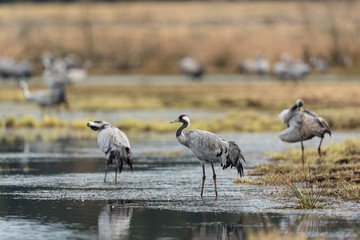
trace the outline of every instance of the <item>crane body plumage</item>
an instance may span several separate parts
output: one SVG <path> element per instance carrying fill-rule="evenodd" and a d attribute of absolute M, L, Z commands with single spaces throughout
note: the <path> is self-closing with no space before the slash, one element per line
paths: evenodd
<path fill-rule="evenodd" d="M 93 130 L 98 132 L 97 142 L 100 149 L 105 155 L 106 159 L 106 163 L 105 176 L 104 181 L 106 181 L 106 177 L 109 165 L 114 163 L 116 164 L 115 171 L 115 183 L 117 180 L 117 170 L 121 173 L 124 162 L 129 165 L 132 172 L 132 163 L 133 163 L 131 150 L 130 143 L 126 135 L 119 129 L 104 121 L 95 121 L 91 122 L 88 122 L 87 126 Z"/>
<path fill-rule="evenodd" d="M 203 189 L 205 177 L 205 171 L 204 164 L 211 164 L 213 171 L 213 175 L 216 195 L 217 197 L 216 180 L 216 176 L 213 165 L 214 164 L 220 163 L 223 168 L 224 169 L 230 166 L 236 168 L 241 177 L 244 175 L 242 162 L 246 162 L 244 156 L 243 156 L 239 147 L 235 142 L 226 140 L 213 133 L 207 131 L 195 129 L 191 129 L 184 132 L 183 131 L 190 125 L 190 121 L 189 117 L 185 115 L 178 116 L 180 117 L 171 123 L 182 122 L 183 124 L 177 131 L 176 136 L 177 140 L 182 144 L 190 149 L 199 160 L 203 168 L 203 180 L 202 184 L 201 197 L 203 194 Z"/>
<path fill-rule="evenodd" d="M 321 157 L 321 144 L 324 137 L 327 132 L 331 137 L 331 131 L 328 123 L 321 117 L 314 112 L 303 108 L 303 100 L 299 99 L 292 108 L 282 111 L 279 115 L 279 117 L 283 123 L 288 127 L 279 134 L 279 138 L 283 141 L 292 143 L 301 141 L 302 153 L 302 160 L 304 164 L 304 152 L 303 141 L 311 139 L 315 136 L 321 138 L 321 140 L 318 149 L 318 153 Z"/>

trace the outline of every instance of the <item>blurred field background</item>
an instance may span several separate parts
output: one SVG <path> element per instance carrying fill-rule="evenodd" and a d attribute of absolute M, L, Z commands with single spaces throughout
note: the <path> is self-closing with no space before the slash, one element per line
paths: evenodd
<path fill-rule="evenodd" d="M 360 85 L 358 78 L 360 68 L 360 1 L 336 1 L 332 0 L 312 1 L 113 1 L 83 1 L 9 1 L 0 5 L 0 56 L 4 58 L 26 59 L 30 61 L 35 75 L 29 82 L 31 93 L 48 88 L 42 58 L 45 52 L 50 52 L 61 58 L 70 53 L 79 56 L 82 61 L 91 60 L 90 76 L 83 81 L 67 86 L 66 93 L 71 113 L 80 112 L 115 111 L 138 109 L 181 109 L 201 109 L 226 112 L 222 118 L 207 119 L 194 122 L 193 126 L 212 131 L 280 131 L 284 127 L 277 116 L 282 109 L 290 107 L 298 98 L 304 99 L 307 108 L 314 110 L 327 119 L 332 127 L 337 130 L 359 129 Z M 294 60 L 308 63 L 311 57 L 323 58 L 330 67 L 324 72 L 312 71 L 311 75 L 297 82 L 279 80 L 273 75 L 239 74 L 237 67 L 246 59 L 253 59 L 259 52 L 272 64 L 286 53 L 292 55 Z M 87 119 L 75 120 L 75 124 L 56 116 L 50 121 L 41 119 L 37 106 L 33 103 L 27 103 L 35 110 L 31 114 L 18 117 L 19 110 L 4 115 L 0 125 L 7 127 L 72 126 L 85 128 Z M 205 67 L 204 81 L 197 83 L 186 81 L 179 70 L 178 61 L 185 56 L 192 56 Z M 138 131 L 173 131 L 165 122 L 149 123 L 144 119 L 131 118 L 124 122 L 115 123 L 123 129 Z M 4 107 L 7 103 L 26 102 L 25 97 L 17 85 L 19 78 L 14 78 L 11 84 L 1 81 L 0 102 Z M 132 76 L 154 76 L 153 80 L 143 80 L 132 86 Z M 153 84 L 160 77 L 173 84 Z M 107 74 L 114 81 L 105 85 Z M 56 115 L 53 110 L 49 115 Z"/>
<path fill-rule="evenodd" d="M 83 58 L 93 62 L 91 73 L 98 74 L 134 73 L 149 74 L 171 74 L 179 72 L 177 62 L 183 56 L 190 55 L 198 59 L 206 68 L 206 73 L 234 73 L 237 65 L 246 58 L 253 58 L 259 51 L 271 62 L 278 60 L 285 51 L 298 59 L 313 56 L 325 58 L 331 66 L 331 72 L 340 73 L 360 73 L 360 1 L 335 1 L 331 0 L 313 1 L 205 1 L 198 2 L 182 1 L 169 2 L 165 1 L 125 2 L 118 1 L 110 2 L 84 0 L 69 3 L 42 1 L 38 3 L 16 1 L 0 4 L 0 54 L 5 56 L 30 59 L 36 72 L 40 74 L 42 70 L 40 59 L 44 51 L 56 51 L 59 56 L 69 53 L 76 53 Z M 349 60 L 345 65 L 344 55 Z"/>

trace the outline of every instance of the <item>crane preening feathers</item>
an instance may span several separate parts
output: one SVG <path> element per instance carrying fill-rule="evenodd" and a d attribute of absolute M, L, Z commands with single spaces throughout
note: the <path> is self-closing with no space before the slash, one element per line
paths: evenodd
<path fill-rule="evenodd" d="M 109 165 L 114 163 L 116 164 L 115 171 L 115 182 L 117 182 L 117 171 L 122 172 L 123 162 L 127 163 L 130 167 L 132 172 L 132 162 L 133 164 L 132 154 L 129 141 L 126 135 L 119 129 L 113 126 L 109 123 L 104 121 L 94 121 L 92 122 L 88 122 L 87 125 L 90 128 L 95 131 L 98 131 L 98 135 L 97 140 L 99 148 L 105 153 L 106 161 L 105 175 L 104 182 L 106 182 L 106 177 Z"/>
<path fill-rule="evenodd" d="M 201 193 L 201 198 L 203 195 L 203 191 L 205 179 L 205 164 L 211 164 L 212 169 L 213 173 L 213 178 L 215 187 L 215 191 L 216 197 L 218 196 L 216 184 L 216 176 L 213 164 L 218 163 L 225 169 L 230 166 L 236 168 L 241 177 L 244 175 L 243 167 L 242 163 L 246 163 L 244 156 L 243 156 L 239 147 L 235 142 L 231 141 L 227 141 L 215 134 L 210 132 L 196 129 L 191 129 L 184 132 L 182 131 L 190 126 L 190 118 L 185 115 L 180 115 L 177 119 L 171 122 L 172 123 L 180 122 L 183 125 L 176 131 L 176 137 L 179 142 L 185 146 L 191 149 L 192 151 L 199 160 L 201 164 L 203 169 L 203 173 Z"/>
<path fill-rule="evenodd" d="M 304 150 L 303 141 L 308 140 L 316 136 L 321 138 L 320 143 L 318 147 L 318 153 L 321 158 L 321 145 L 324 137 L 327 132 L 331 137 L 331 131 L 328 123 L 321 117 L 315 113 L 309 110 L 303 108 L 304 100 L 298 99 L 293 107 L 289 109 L 283 110 L 279 115 L 279 117 L 283 123 L 288 127 L 279 134 L 279 138 L 283 141 L 292 143 L 301 141 L 302 155 L 302 162 L 304 166 Z"/>

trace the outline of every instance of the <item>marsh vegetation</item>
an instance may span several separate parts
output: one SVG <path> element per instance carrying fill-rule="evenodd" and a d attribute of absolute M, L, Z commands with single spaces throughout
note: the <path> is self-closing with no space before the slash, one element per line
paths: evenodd
<path fill-rule="evenodd" d="M 323 149 L 323 157 L 319 157 L 316 149 L 306 150 L 305 159 L 305 165 L 302 167 L 301 158 L 301 150 L 297 149 L 292 149 L 282 153 L 273 154 L 270 159 L 273 163 L 257 166 L 251 175 L 261 176 L 255 179 L 252 183 L 272 185 L 283 185 L 288 186 L 290 191 L 300 200 L 300 206 L 303 208 L 316 208 L 321 206 L 320 200 L 323 196 L 338 198 L 345 200 L 360 200 L 360 139 L 349 139 L 341 143 L 333 143 Z"/>
<path fill-rule="evenodd" d="M 220 111 L 225 113 L 223 117 L 211 117 L 207 119 L 194 119 L 192 124 L 194 128 L 200 128 L 212 131 L 246 131 L 250 132 L 263 131 L 279 131 L 284 128 L 278 116 L 282 109 L 287 109 L 300 96 L 305 102 L 306 107 L 318 113 L 328 121 L 332 129 L 351 130 L 359 128 L 359 116 L 357 111 L 360 106 L 360 83 L 356 81 L 309 81 L 298 84 L 273 81 L 245 81 L 221 84 L 221 78 L 219 84 L 213 84 L 204 82 L 199 84 L 151 85 L 117 85 L 115 80 L 115 85 L 108 86 L 84 84 L 69 86 L 67 95 L 70 105 L 70 112 L 87 111 L 91 117 L 91 112 L 102 111 L 116 111 L 136 109 L 152 110 L 179 109 L 180 113 L 187 109 L 201 109 L 215 112 Z M 12 116 L 4 116 L 0 124 L 8 128 L 61 128 L 68 127 L 74 129 L 85 128 L 85 123 L 91 119 L 73 119 L 67 122 L 57 116 L 56 111 L 50 111 L 49 115 L 45 115 L 40 120 L 30 116 L 24 115 L 19 118 Z M 156 121 L 146 121 L 146 119 L 137 119 L 129 117 L 121 121 L 112 123 L 127 131 L 146 131 L 165 132 L 174 130 L 165 120 Z M 19 88 L 13 85 L 5 85 L 0 88 L 0 101 L 9 102 L 26 102 Z M 32 87 L 35 91 L 42 86 L 35 83 Z M 32 108 L 38 108 L 35 104 L 27 103 Z M 66 111 L 64 108 L 59 111 Z M 295 92 L 297 97 L 293 97 Z"/>

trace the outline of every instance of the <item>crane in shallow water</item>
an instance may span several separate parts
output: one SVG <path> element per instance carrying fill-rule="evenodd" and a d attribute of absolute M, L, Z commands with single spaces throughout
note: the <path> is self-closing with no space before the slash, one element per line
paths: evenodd
<path fill-rule="evenodd" d="M 301 141 L 302 157 L 302 163 L 304 166 L 304 150 L 303 141 L 311 139 L 316 136 L 321 138 L 318 148 L 318 153 L 321 158 L 321 145 L 324 137 L 327 132 L 331 137 L 331 131 L 328 123 L 321 117 L 314 112 L 303 108 L 304 103 L 302 99 L 298 99 L 293 107 L 289 109 L 283 110 L 279 115 L 279 117 L 283 123 L 288 127 L 279 134 L 279 138 L 283 141 L 292 143 Z"/>
<path fill-rule="evenodd" d="M 94 131 L 98 131 L 98 135 L 97 140 L 99 148 L 105 153 L 106 160 L 106 164 L 104 182 L 106 182 L 106 178 L 109 165 L 114 163 L 114 160 L 116 165 L 115 170 L 115 184 L 117 181 L 117 171 L 121 173 L 124 161 L 130 166 L 132 172 L 132 162 L 133 164 L 132 154 L 129 141 L 126 135 L 119 129 L 113 126 L 109 123 L 105 121 L 93 121 L 87 123 L 87 126 Z"/>
<path fill-rule="evenodd" d="M 216 197 L 218 196 L 216 182 L 216 176 L 213 164 L 220 163 L 224 170 L 225 169 L 230 166 L 236 168 L 241 177 L 244 175 L 243 167 L 242 163 L 246 163 L 244 156 L 243 156 L 239 147 L 235 142 L 226 140 L 213 133 L 206 131 L 195 129 L 191 129 L 184 132 L 182 131 L 190 126 L 190 118 L 185 115 L 181 115 L 170 123 L 175 123 L 179 122 L 183 125 L 177 130 L 176 135 L 177 140 L 186 147 L 190 148 L 195 155 L 199 160 L 202 166 L 203 170 L 202 184 L 201 193 L 201 197 L 203 196 L 203 192 L 204 184 L 206 178 L 205 171 L 205 164 L 211 164 L 215 189 L 215 193 Z"/>
<path fill-rule="evenodd" d="M 65 95 L 65 88 L 47 89 L 41 90 L 31 93 L 30 93 L 27 82 L 23 81 L 19 81 L 19 87 L 23 89 L 23 93 L 27 101 L 36 103 L 37 104 L 42 108 L 49 107 L 56 107 L 62 104 L 68 105 L 67 104 L 67 102 L 65 98 L 62 97 Z"/>

